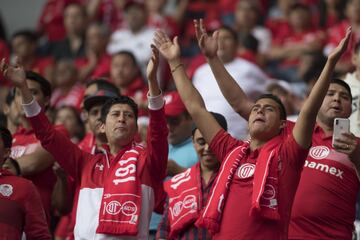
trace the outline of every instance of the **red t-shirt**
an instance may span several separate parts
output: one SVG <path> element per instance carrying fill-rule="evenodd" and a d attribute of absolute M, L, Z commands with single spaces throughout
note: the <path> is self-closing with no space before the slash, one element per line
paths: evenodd
<path fill-rule="evenodd" d="M 124 10 L 115 6 L 114 0 L 102 0 L 98 8 L 96 15 L 96 19 L 95 20 L 103 23 L 107 26 L 108 26 L 111 31 L 112 32 L 119 29 L 128 27 L 127 26 L 126 21 L 124 21 Z"/>
<path fill-rule="evenodd" d="M 291 30 L 289 30 L 289 32 L 284 31 L 284 33 L 279 34 L 277 38 L 275 39 L 273 44 L 279 46 L 283 46 L 290 47 L 295 46 L 299 44 L 304 44 L 311 43 L 315 41 L 316 41 L 322 44 L 325 44 L 324 34 L 322 31 L 314 29 L 310 29 L 308 30 L 300 33 L 296 33 Z M 300 58 L 295 58 L 297 59 L 287 59 L 283 60 L 282 65 L 287 66 L 297 66 L 299 63 Z"/>
<path fill-rule="evenodd" d="M 347 20 L 343 20 L 342 22 L 328 29 L 328 36 L 326 48 L 328 48 L 327 51 L 336 47 L 345 35 L 346 33 L 347 28 L 350 26 L 350 22 Z M 344 62 L 349 62 L 351 61 L 351 57 L 354 49 L 355 44 L 359 41 L 360 41 L 360 31 L 356 31 L 354 28 L 352 32 L 352 36 L 350 39 L 347 49 L 342 55 L 341 59 L 340 60 Z"/>
<path fill-rule="evenodd" d="M 278 191 L 279 213 L 281 217 L 281 221 L 274 221 L 263 218 L 259 216 L 249 216 L 253 189 L 253 176 L 256 166 L 256 161 L 261 148 L 254 151 L 248 152 L 246 157 L 237 170 L 229 189 L 229 193 L 225 203 L 222 219 L 219 232 L 214 237 L 214 239 L 286 239 L 287 235 L 288 224 L 290 219 L 290 212 L 296 190 L 300 177 L 302 167 L 308 151 L 297 144 L 292 134 L 288 134 L 284 131 L 282 141 L 278 143 L 280 148 L 279 155 L 273 159 L 279 159 L 279 167 L 280 169 L 278 181 Z M 223 130 L 221 130 L 214 138 L 210 145 L 210 149 L 217 157 L 217 159 L 224 159 L 231 150 L 244 142 L 237 140 Z"/>
<path fill-rule="evenodd" d="M 40 172 L 37 173 L 30 176 L 26 176 L 27 179 L 31 180 L 36 187 L 40 195 L 46 215 L 49 224 L 50 223 L 51 201 L 52 192 L 56 181 L 56 177 L 52 169 L 52 166 L 49 167 Z M 24 155 L 30 154 L 34 152 L 40 146 L 40 142 L 36 138 L 35 134 L 33 130 L 28 130 L 24 128 L 19 128 L 17 132 L 13 136 L 13 142 L 11 150 L 11 157 L 16 159 Z M 67 133 L 63 126 L 55 127 L 65 135 L 67 135 Z"/>
<path fill-rule="evenodd" d="M 303 169 L 302 175 L 297 192 L 295 197 L 289 229 L 289 239 L 351 239 L 354 225 L 357 195 L 359 190 L 359 180 L 353 165 L 346 155 L 335 151 L 331 145 L 332 137 L 324 137 L 324 131 L 318 126 L 316 126 L 312 138 L 313 143 Z"/>
<path fill-rule="evenodd" d="M 179 35 L 180 31 L 178 24 L 176 23 L 174 19 L 168 16 L 159 15 L 155 15 L 153 16 L 149 16 L 147 24 L 149 26 L 157 29 L 158 28 L 163 29 L 171 38 L 175 36 Z"/>
<path fill-rule="evenodd" d="M 137 78 L 133 80 L 130 84 L 130 85 L 123 89 L 121 89 L 121 95 L 127 96 L 132 98 L 136 101 L 134 102 L 142 101 L 140 102 L 145 102 L 147 101 L 147 97 L 148 87 L 145 83 L 142 77 L 137 77 Z M 148 112 L 147 107 L 143 107 L 139 106 L 139 114 L 138 112 L 139 117 L 148 115 Z"/>
<path fill-rule="evenodd" d="M 53 67 L 54 63 L 54 59 L 51 57 L 39 57 L 35 59 L 35 60 L 32 64 L 30 69 L 29 70 L 36 72 L 42 75 L 42 76 L 46 76 L 47 72 L 46 71 L 47 69 Z"/>
<path fill-rule="evenodd" d="M 77 84 L 72 87 L 72 88 L 68 93 L 64 93 L 59 89 L 55 89 L 55 90 L 52 94 L 50 102 L 52 107 L 58 108 L 62 106 L 72 106 L 79 110 L 81 109 L 81 106 L 83 99 L 85 88 L 83 85 Z"/>
<path fill-rule="evenodd" d="M 39 194 L 33 184 L 29 181 L 23 178 L 16 176 L 5 170 L 0 169 L 0 239 L 21 239 L 22 234 L 24 231 L 26 235 L 26 239 L 39 239 L 43 240 L 47 239 L 50 240 L 51 238 Z"/>
<path fill-rule="evenodd" d="M 63 22 L 63 16 L 66 6 L 72 3 L 81 3 L 85 1 L 79 0 L 47 0 L 42 10 L 41 15 L 38 22 L 38 31 L 43 32 L 47 37 L 49 42 L 59 41 L 65 38 L 66 34 Z"/>
<path fill-rule="evenodd" d="M 100 57 L 94 70 L 93 70 L 88 78 L 89 79 L 100 77 L 105 77 L 109 76 L 111 60 L 111 58 L 109 55 L 105 54 Z M 88 63 L 88 59 L 86 58 L 80 58 L 75 60 L 75 66 L 79 69 L 87 65 Z"/>

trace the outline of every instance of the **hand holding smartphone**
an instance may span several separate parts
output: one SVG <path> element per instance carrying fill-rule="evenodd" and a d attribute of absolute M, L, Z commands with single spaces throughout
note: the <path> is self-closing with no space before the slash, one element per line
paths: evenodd
<path fill-rule="evenodd" d="M 350 133 L 350 120 L 345 118 L 335 118 L 334 121 L 333 136 L 332 141 L 332 145 L 334 148 L 334 140 L 340 138 L 343 132 L 344 133 Z"/>

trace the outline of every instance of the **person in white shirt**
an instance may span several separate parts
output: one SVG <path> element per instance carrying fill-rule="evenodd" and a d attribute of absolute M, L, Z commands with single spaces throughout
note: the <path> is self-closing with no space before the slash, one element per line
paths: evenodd
<path fill-rule="evenodd" d="M 352 63 L 355 67 L 355 71 L 351 73 L 347 73 L 344 80 L 350 87 L 352 94 L 353 98 L 352 99 L 352 113 L 349 119 L 350 119 L 350 130 L 355 136 L 360 137 L 360 110 L 359 112 L 360 104 L 360 41 L 355 45 L 354 50 L 352 56 Z"/>
<path fill-rule="evenodd" d="M 143 3 L 138 2 L 134 1 L 129 1 L 124 7 L 125 16 L 125 20 L 127 23 L 128 29 L 118 29 L 111 35 L 109 45 L 108 43 L 107 50 L 108 54 L 112 55 L 120 51 L 125 50 L 132 52 L 135 56 L 141 68 L 143 75 L 145 76 L 147 64 L 151 56 L 151 49 L 148 47 L 152 40 L 155 30 L 155 29 L 146 26 L 147 18 L 147 14 Z"/>
<path fill-rule="evenodd" d="M 219 30 L 219 37 L 218 41 L 219 46 L 217 54 L 227 70 L 230 74 L 243 89 L 250 98 L 255 100 L 259 96 L 266 91 L 266 87 L 269 81 L 268 78 L 260 68 L 253 64 L 243 59 L 236 57 L 237 43 L 237 35 L 231 28 L 225 27 L 221 27 Z M 214 76 L 208 63 L 205 63 L 197 68 L 192 79 L 195 87 L 199 91 L 205 102 L 206 108 L 210 111 L 217 112 L 224 115 L 228 123 L 228 131 L 234 138 L 243 139 L 247 137 L 247 122 L 237 114 L 226 101 L 218 86 Z"/>

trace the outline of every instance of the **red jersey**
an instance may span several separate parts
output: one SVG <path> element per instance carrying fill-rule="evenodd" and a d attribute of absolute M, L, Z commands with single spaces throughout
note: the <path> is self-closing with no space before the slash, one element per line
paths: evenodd
<path fill-rule="evenodd" d="M 103 54 L 98 60 L 97 64 L 94 70 L 93 70 L 88 78 L 89 79 L 101 77 L 105 77 L 109 76 L 111 62 L 111 58 L 109 55 L 105 54 Z M 88 59 L 86 58 L 79 58 L 75 60 L 75 66 L 79 69 L 87 65 L 88 63 Z"/>
<path fill-rule="evenodd" d="M 96 140 L 94 134 L 92 132 L 88 132 L 82 140 L 78 145 L 79 148 L 84 151 L 93 154 L 95 154 L 96 150 Z"/>
<path fill-rule="evenodd" d="M 48 74 L 47 71 L 47 69 L 52 68 L 54 62 L 53 58 L 49 57 L 37 57 L 33 63 L 32 63 L 30 68 L 29 70 L 33 71 L 40 74 L 40 75 L 45 76 Z"/>
<path fill-rule="evenodd" d="M 142 102 L 146 102 L 147 100 L 147 96 L 148 88 L 144 81 L 142 77 L 137 77 L 137 78 L 133 80 L 129 86 L 125 89 L 121 89 L 121 95 L 127 96 L 132 98 L 136 101 L 135 102 L 141 101 Z M 147 114 L 147 108 L 141 108 L 141 106 L 139 106 L 139 117 L 148 115 Z"/>
<path fill-rule="evenodd" d="M 180 31 L 178 24 L 176 23 L 174 19 L 169 16 L 157 15 L 153 15 L 155 16 L 149 16 L 147 24 L 150 27 L 162 29 L 170 36 L 168 37 L 173 37 L 179 35 L 179 31 Z"/>
<path fill-rule="evenodd" d="M 124 21 L 124 12 L 122 8 L 117 7 L 115 3 L 113 2 L 116 0 L 102 0 L 99 5 L 96 15 L 96 20 L 103 23 L 113 32 L 116 30 L 127 27 L 126 21 Z"/>
<path fill-rule="evenodd" d="M 354 225 L 357 195 L 359 190 L 359 179 L 352 163 L 345 154 L 339 153 L 332 148 L 332 136 L 325 137 L 322 129 L 318 126 L 316 126 L 313 134 L 312 145 L 305 163 L 298 189 L 295 197 L 289 229 L 289 239 L 352 239 L 352 233 Z"/>
<path fill-rule="evenodd" d="M 31 240 L 39 240 L 43 239 L 50 240 L 51 238 L 39 194 L 33 184 L 29 181 L 23 178 L 15 176 L 6 170 L 0 168 L 0 239 L 21 239 L 23 231 L 26 235 L 26 239 Z"/>
<path fill-rule="evenodd" d="M 298 44 L 305 44 L 315 42 L 315 41 L 321 43 L 321 44 L 325 44 L 324 33 L 321 31 L 312 29 L 299 33 L 295 33 L 290 28 L 288 32 L 284 31 L 281 35 L 279 32 L 279 35 L 277 39 L 274 39 L 274 45 L 280 46 L 284 46 L 288 47 L 295 46 Z M 297 66 L 299 63 L 300 58 L 295 58 L 297 59 L 287 59 L 283 60 L 282 64 L 286 66 Z"/>
<path fill-rule="evenodd" d="M 328 53 L 337 46 L 342 39 L 343 37 L 346 33 L 347 28 L 350 26 L 350 22 L 347 20 L 343 20 L 342 22 L 328 29 L 328 39 L 327 44 L 325 48 L 325 52 Z M 350 39 L 347 49 L 342 55 L 341 59 L 339 60 L 346 62 L 351 62 L 351 58 L 355 44 L 359 41 L 360 41 L 360 31 L 356 31 L 354 28 L 352 32 L 352 36 Z"/>
<path fill-rule="evenodd" d="M 40 172 L 30 176 L 26 176 L 26 178 L 32 181 L 36 187 L 40 195 L 48 221 L 50 221 L 51 203 L 51 198 L 53 189 L 56 181 L 56 177 L 53 171 L 51 166 Z M 28 130 L 24 128 L 19 128 L 17 132 L 13 136 L 13 142 L 11 150 L 11 157 L 16 159 L 24 155 L 30 154 L 34 152 L 37 148 L 41 146 L 40 142 L 37 140 L 33 130 Z"/>
<path fill-rule="evenodd" d="M 58 108 L 62 106 L 72 106 L 79 110 L 81 109 L 81 105 L 82 103 L 85 90 L 84 86 L 79 84 L 75 84 L 68 93 L 64 94 L 62 90 L 60 89 L 55 89 L 55 90 L 52 94 L 50 102 L 51 106 Z"/>
<path fill-rule="evenodd" d="M 297 144 L 292 135 L 285 131 L 281 134 L 285 136 L 279 140 L 279 155 L 273 158 L 279 161 L 278 188 L 279 194 L 271 193 L 276 189 L 268 189 L 269 200 L 277 194 L 278 198 L 279 213 L 281 219 L 277 221 L 266 219 L 258 215 L 250 216 L 251 203 L 253 188 L 253 180 L 257 158 L 262 148 L 252 151 L 247 151 L 246 157 L 237 170 L 235 174 L 229 189 L 229 193 L 225 203 L 219 232 L 214 235 L 214 239 L 287 239 L 288 224 L 290 219 L 290 212 L 297 186 L 300 178 L 302 167 L 308 151 Z M 209 146 L 211 150 L 218 158 L 222 160 L 236 147 L 243 144 L 243 141 L 237 140 L 223 130 L 221 130 L 214 138 Z"/>
<path fill-rule="evenodd" d="M 78 0 L 48 0 L 45 4 L 42 10 L 41 15 L 38 22 L 38 31 L 42 32 L 47 37 L 49 42 L 59 41 L 63 39 L 66 35 L 64 26 L 63 21 L 63 16 L 66 6 L 72 3 L 80 3 L 84 1 Z"/>

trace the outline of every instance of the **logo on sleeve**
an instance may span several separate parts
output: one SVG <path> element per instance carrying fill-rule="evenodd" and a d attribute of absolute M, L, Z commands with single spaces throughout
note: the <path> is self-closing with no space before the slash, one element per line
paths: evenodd
<path fill-rule="evenodd" d="M 252 177 L 255 171 L 255 165 L 250 163 L 245 163 L 240 166 L 237 171 L 237 176 L 242 179 L 244 179 Z"/>
<path fill-rule="evenodd" d="M 12 185 L 8 184 L 1 184 L 0 187 L 0 192 L 3 196 L 8 197 L 13 193 L 13 189 Z"/>

